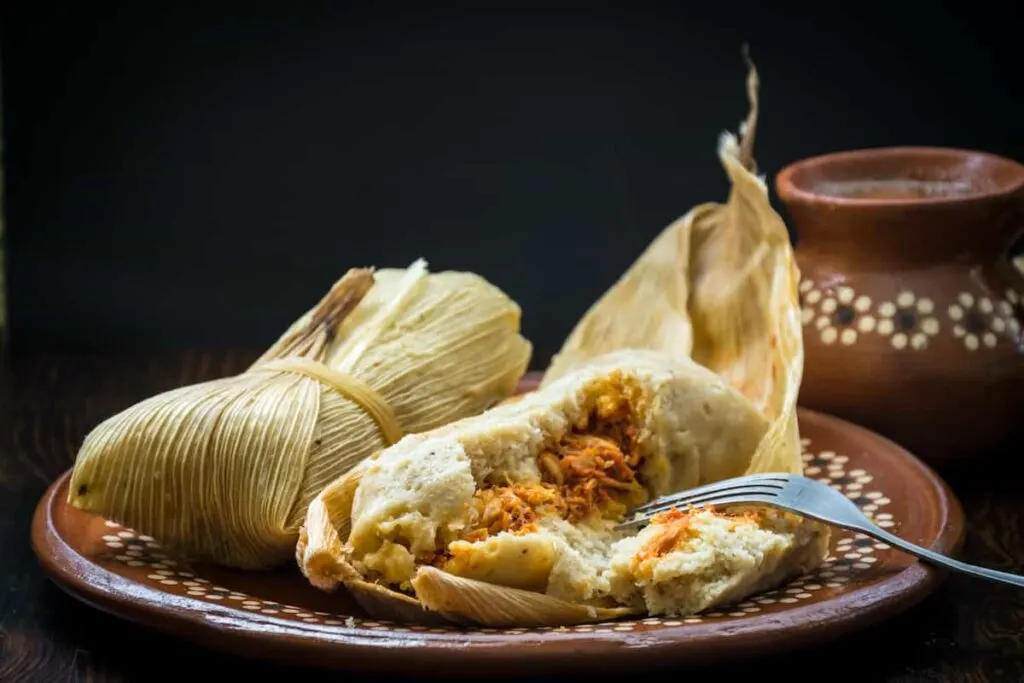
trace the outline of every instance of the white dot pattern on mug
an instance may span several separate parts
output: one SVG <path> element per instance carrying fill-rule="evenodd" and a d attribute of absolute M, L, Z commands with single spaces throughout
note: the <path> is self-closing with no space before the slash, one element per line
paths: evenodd
<path fill-rule="evenodd" d="M 941 334 L 969 352 L 996 348 L 1007 342 L 1019 346 L 1024 343 L 1023 331 L 1015 310 L 1022 298 L 1011 288 L 1003 296 L 958 292 L 946 305 L 908 289 L 899 290 L 889 299 L 876 301 L 847 284 L 819 286 L 809 278 L 800 282 L 801 317 L 803 325 L 825 345 L 851 346 L 871 335 L 885 339 L 893 349 L 901 351 L 926 351 Z"/>
<path fill-rule="evenodd" d="M 700 614 L 684 617 L 650 617 L 575 626 L 503 629 L 483 628 L 477 629 L 441 628 L 340 615 L 276 602 L 213 583 L 164 554 L 154 539 L 106 520 L 107 531 L 101 537 L 115 562 L 143 571 L 141 580 L 158 589 L 272 618 L 333 627 L 402 633 L 460 634 L 483 635 L 537 633 L 617 633 L 654 628 L 682 627 L 721 620 L 746 618 L 829 595 L 862 577 L 867 577 L 883 559 L 878 556 L 892 550 L 889 546 L 864 535 L 834 529 L 829 555 L 819 568 L 780 587 Z M 893 515 L 882 510 L 891 502 L 885 493 L 873 487 L 874 477 L 862 468 L 847 469 L 849 457 L 824 449 L 818 453 L 803 452 L 805 475 L 825 482 L 844 493 L 880 526 L 890 528 L 898 525 Z M 811 442 L 806 438 L 801 440 L 805 452 Z"/>

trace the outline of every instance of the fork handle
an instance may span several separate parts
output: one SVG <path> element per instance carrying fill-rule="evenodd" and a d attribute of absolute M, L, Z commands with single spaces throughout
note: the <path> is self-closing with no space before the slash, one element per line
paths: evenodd
<path fill-rule="evenodd" d="M 909 542 L 882 529 L 872 524 L 864 526 L 861 531 L 895 547 L 899 548 L 924 560 L 967 574 L 1024 588 L 1024 576 L 977 566 L 954 559 Z"/>

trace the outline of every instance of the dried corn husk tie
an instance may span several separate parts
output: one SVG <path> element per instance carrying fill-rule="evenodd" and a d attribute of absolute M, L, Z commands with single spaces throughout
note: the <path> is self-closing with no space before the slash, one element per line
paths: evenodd
<path fill-rule="evenodd" d="M 247 569 L 273 568 L 293 558 L 299 530 L 308 504 L 328 483 L 403 435 L 432 428 L 459 417 L 478 412 L 510 395 L 528 363 L 531 347 L 519 334 L 519 306 L 485 280 L 469 273 L 429 273 L 421 260 L 406 270 L 351 270 L 317 306 L 297 321 L 249 370 L 239 375 L 167 391 L 145 400 L 104 421 L 88 434 L 78 454 L 70 485 L 69 503 L 150 535 L 178 556 Z"/>
<path fill-rule="evenodd" d="M 333 369 L 321 363 L 300 357 L 290 357 L 264 363 L 251 369 L 250 372 L 276 372 L 293 373 L 313 379 L 332 389 L 359 406 L 378 426 L 385 445 L 390 445 L 398 441 L 403 435 L 393 410 L 372 387 L 352 375 Z"/>

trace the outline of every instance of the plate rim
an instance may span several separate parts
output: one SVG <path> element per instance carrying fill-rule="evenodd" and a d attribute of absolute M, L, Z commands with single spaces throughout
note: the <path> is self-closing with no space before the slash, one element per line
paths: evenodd
<path fill-rule="evenodd" d="M 636 669 L 651 664 L 681 666 L 708 664 L 722 659 L 716 648 L 704 647 L 725 637 L 745 636 L 744 646 L 728 655 L 732 661 L 803 648 L 837 639 L 914 607 L 936 590 L 949 572 L 915 560 L 892 576 L 825 601 L 788 608 L 784 619 L 771 619 L 764 615 L 733 621 L 681 625 L 639 632 L 502 633 L 465 636 L 419 632 L 395 634 L 356 627 L 307 624 L 215 605 L 186 596 L 172 596 L 172 607 L 167 607 L 169 594 L 111 571 L 79 553 L 59 533 L 54 522 L 55 507 L 64 504 L 58 495 L 70 477 L 71 467 L 50 483 L 37 503 L 31 522 L 31 546 L 39 563 L 52 582 L 71 597 L 105 613 L 211 650 L 251 659 L 309 667 L 313 657 L 318 668 L 396 673 L 423 672 L 442 665 L 446 676 L 498 665 L 510 675 L 531 671 Z M 799 415 L 880 444 L 911 466 L 933 487 L 943 525 L 932 548 L 955 557 L 965 541 L 966 523 L 962 505 L 948 484 L 929 465 L 887 437 L 825 412 L 798 407 Z M 401 650 L 407 656 L 381 657 L 381 652 Z M 327 632 L 335 639 L 309 638 Z M 530 646 L 528 657 L 517 645 Z M 160 601 L 145 599 L 160 596 Z"/>

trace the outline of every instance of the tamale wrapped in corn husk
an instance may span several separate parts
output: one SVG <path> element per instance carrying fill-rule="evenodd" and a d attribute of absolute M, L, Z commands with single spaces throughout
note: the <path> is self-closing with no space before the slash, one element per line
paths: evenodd
<path fill-rule="evenodd" d="M 711 511 L 658 519 L 637 535 L 610 530 L 624 510 L 607 505 L 601 514 L 574 520 L 560 505 L 577 495 L 563 490 L 581 461 L 593 464 L 588 475 L 626 507 L 672 491 L 754 472 L 802 471 L 795 405 L 804 367 L 796 268 L 786 227 L 770 205 L 764 181 L 756 175 L 751 150 L 757 115 L 757 73 L 750 63 L 751 112 L 738 139 L 724 133 L 718 153 L 733 186 L 726 204 L 702 203 L 666 228 L 621 278 L 579 321 L 533 394 L 438 429 L 402 440 L 330 484 L 310 505 L 297 548 L 297 562 L 311 583 L 328 592 L 342 585 L 371 613 L 384 618 L 419 621 L 445 620 L 497 627 L 574 624 L 642 613 L 687 615 L 771 587 L 818 564 L 827 553 L 828 527 L 793 515 L 740 508 L 730 517 Z M 627 404 L 626 427 L 608 429 L 606 407 Z M 607 482 L 624 462 L 636 478 Z M 690 536 L 699 540 L 697 551 L 678 545 Z M 620 500 L 623 490 L 639 496 Z"/>
<path fill-rule="evenodd" d="M 308 503 L 327 485 L 367 457 L 408 434 L 429 429 L 481 411 L 511 395 L 527 367 L 532 347 L 519 333 L 521 310 L 506 294 L 476 274 L 460 272 L 430 273 L 421 259 L 406 269 L 351 269 L 316 306 L 299 319 L 251 367 L 239 375 L 182 387 L 153 396 L 103 421 L 86 436 L 78 454 L 70 482 L 69 503 L 152 536 L 177 556 L 245 569 L 270 568 L 291 560 Z"/>

